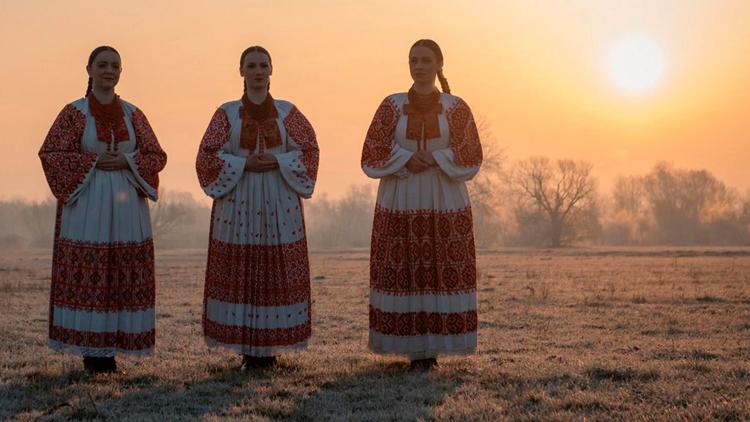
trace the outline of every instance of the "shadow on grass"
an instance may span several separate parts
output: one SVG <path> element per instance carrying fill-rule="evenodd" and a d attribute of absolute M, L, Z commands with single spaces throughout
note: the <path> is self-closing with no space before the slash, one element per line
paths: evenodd
<path fill-rule="evenodd" d="M 183 382 L 162 379 L 156 375 L 130 376 L 126 373 L 90 375 L 80 369 L 66 370 L 61 373 L 35 371 L 22 382 L 13 382 L 0 386 L 0 421 L 24 416 L 36 419 L 135 420 L 145 417 L 152 419 L 160 415 L 167 419 L 193 417 L 217 412 L 252 393 L 252 389 L 246 389 L 248 382 L 272 378 L 271 372 L 252 374 L 242 373 L 231 367 L 204 367 L 201 372 L 209 376 L 196 379 L 187 379 Z"/>
<path fill-rule="evenodd" d="M 463 382 L 457 371 L 409 372 L 406 363 L 378 363 L 340 375 L 320 376 L 292 361 L 282 360 L 280 365 L 271 370 L 242 373 L 234 365 L 212 366 L 197 361 L 179 371 L 186 376 L 184 380 L 154 375 L 132 377 L 124 374 L 90 376 L 78 368 L 60 373 L 37 371 L 23 381 L 0 386 L 0 419 L 69 419 L 88 420 L 191 419 L 211 416 L 230 419 L 257 416 L 275 419 L 320 420 L 424 419 L 429 417 L 431 410 Z"/>
<path fill-rule="evenodd" d="M 125 378 L 120 375 L 110 375 L 92 376 L 81 369 L 67 369 L 61 373 L 54 373 L 38 370 L 29 374 L 23 383 L 13 382 L 0 386 L 0 420 L 10 419 L 25 413 L 32 413 L 37 418 L 51 417 L 55 415 L 66 414 L 68 418 L 79 419 L 95 419 L 104 417 L 90 393 L 89 388 L 110 384 L 112 380 L 119 379 L 118 385 L 123 389 L 142 388 L 149 388 L 159 381 L 157 377 L 148 375 L 129 378 Z"/>
<path fill-rule="evenodd" d="M 367 366 L 364 370 L 357 371 L 322 383 L 319 389 L 300 403 L 293 413 L 289 415 L 292 419 L 334 420 L 408 420 L 429 419 L 431 411 L 464 382 L 460 371 L 450 370 L 450 375 L 440 369 L 428 372 L 409 371 L 406 362 L 392 363 L 383 362 Z"/>

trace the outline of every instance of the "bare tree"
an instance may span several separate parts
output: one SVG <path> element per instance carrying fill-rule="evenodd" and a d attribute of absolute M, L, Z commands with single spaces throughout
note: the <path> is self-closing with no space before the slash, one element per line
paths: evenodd
<path fill-rule="evenodd" d="M 686 244 L 713 243 L 717 237 L 716 226 L 728 226 L 737 225 L 741 212 L 741 204 L 736 192 L 717 179 L 707 170 L 692 170 L 674 169 L 669 163 L 659 163 L 644 179 L 645 191 L 657 229 L 657 240 L 660 242 Z"/>
<path fill-rule="evenodd" d="M 350 185 L 345 196 L 337 200 L 331 200 L 324 194 L 305 202 L 305 219 L 309 245 L 313 249 L 352 248 L 363 248 L 369 246 L 372 226 L 375 197 L 375 190 L 373 184 L 364 184 L 362 185 Z"/>
<path fill-rule="evenodd" d="M 637 244 L 642 244 L 646 242 L 652 228 L 652 217 L 645 186 L 645 178 L 638 176 L 622 176 L 617 179 L 611 194 L 611 208 L 609 214 L 609 225 L 610 233 L 609 240 L 616 243 Z"/>
<path fill-rule="evenodd" d="M 544 217 L 549 230 L 548 237 L 552 247 L 559 247 L 565 230 L 570 229 L 569 225 L 577 213 L 584 214 L 591 213 L 592 207 L 596 207 L 596 198 L 597 194 L 596 181 L 591 174 L 592 164 L 565 159 L 552 163 L 547 157 L 536 157 L 516 163 L 510 173 L 508 182 L 516 198 L 516 205 L 529 213 L 535 213 Z"/>
<path fill-rule="evenodd" d="M 21 215 L 23 224 L 30 239 L 30 245 L 37 247 L 51 247 L 53 240 L 56 209 L 57 203 L 53 198 L 48 198 L 41 202 L 30 202 L 24 208 Z"/>
<path fill-rule="evenodd" d="M 162 238 L 174 231 L 177 227 L 189 224 L 193 219 L 193 210 L 200 207 L 189 192 L 174 191 L 162 189 L 160 191 L 160 198 L 150 210 L 153 236 L 156 239 Z"/>
<path fill-rule="evenodd" d="M 740 230 L 743 234 L 743 239 L 742 243 L 750 246 L 750 190 L 743 196 L 739 219 L 740 225 Z"/>
<path fill-rule="evenodd" d="M 473 214 L 476 241 L 478 247 L 489 247 L 499 242 L 502 234 L 502 215 L 504 211 L 502 198 L 506 196 L 507 188 L 505 182 L 505 169 L 506 157 L 505 150 L 499 146 L 486 119 L 482 117 L 477 121 L 478 131 L 482 141 L 483 157 L 482 165 L 478 174 L 468 183 L 468 187 Z"/>

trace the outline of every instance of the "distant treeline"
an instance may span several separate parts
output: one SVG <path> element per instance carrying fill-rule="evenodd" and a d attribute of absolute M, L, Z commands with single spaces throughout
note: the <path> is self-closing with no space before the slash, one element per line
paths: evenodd
<path fill-rule="evenodd" d="M 750 245 L 750 194 L 742 195 L 716 178 L 708 171 L 679 169 L 661 162 L 645 175 L 619 177 L 612 191 L 606 194 L 599 192 L 589 164 L 570 160 L 554 161 L 541 157 L 518 161 L 507 166 L 503 151 L 486 148 L 485 164 L 478 177 L 468 185 L 472 202 L 477 246 L 482 249 L 503 246 L 553 246 L 582 244 L 617 245 Z M 375 197 L 374 185 L 351 186 L 342 198 L 333 200 L 321 194 L 304 203 L 308 241 L 311 249 L 369 248 Z M 160 201 L 150 205 L 156 245 L 161 248 L 203 248 L 207 246 L 210 208 L 185 192 L 163 189 Z M 40 203 L 17 200 L 0 202 L 0 248 L 51 247 L 56 201 L 49 199 Z"/>

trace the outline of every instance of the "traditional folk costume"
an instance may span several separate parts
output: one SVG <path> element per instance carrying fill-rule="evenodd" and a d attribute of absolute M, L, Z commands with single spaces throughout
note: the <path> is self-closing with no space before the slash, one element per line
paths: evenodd
<path fill-rule="evenodd" d="M 380 179 L 372 233 L 370 271 L 369 347 L 377 353 L 406 355 L 413 360 L 434 358 L 439 354 L 465 354 L 475 351 L 477 342 L 476 262 L 469 196 L 464 182 L 469 180 L 478 172 L 482 159 L 482 151 L 476 125 L 468 105 L 458 97 L 435 91 L 432 95 L 422 96 L 412 91 L 388 96 L 378 108 L 366 136 L 361 162 L 364 172 L 370 177 Z M 430 150 L 438 165 L 417 174 L 410 173 L 405 165 L 416 150 Z"/>
<path fill-rule="evenodd" d="M 243 96 L 242 100 L 225 103 L 215 113 L 201 142 L 196 165 L 199 181 L 206 194 L 213 198 L 204 301 L 203 324 L 205 340 L 209 346 L 222 346 L 251 357 L 269 357 L 306 346 L 311 333 L 311 321 L 309 265 L 301 198 L 311 198 L 316 180 L 319 152 L 313 128 L 303 114 L 290 102 L 272 99 L 270 93 L 262 104 L 256 105 Z M 279 168 L 266 172 L 244 171 L 247 156 L 254 154 L 275 154 Z"/>
<path fill-rule="evenodd" d="M 110 104 L 100 104 L 92 94 L 64 107 L 55 120 L 39 152 L 45 174 L 53 194 L 58 200 L 54 238 L 49 321 L 49 345 L 54 349 L 90 357 L 113 357 L 115 353 L 142 354 L 151 352 L 155 342 L 155 288 L 154 255 L 147 198 L 157 200 L 158 174 L 166 164 L 166 157 L 143 112 L 133 105 L 117 98 Z M 95 168 L 99 154 L 107 151 L 122 151 L 130 168 L 116 171 L 106 171 Z"/>

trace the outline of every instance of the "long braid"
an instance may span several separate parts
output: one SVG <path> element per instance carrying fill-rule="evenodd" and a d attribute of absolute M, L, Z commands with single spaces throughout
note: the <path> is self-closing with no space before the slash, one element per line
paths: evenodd
<path fill-rule="evenodd" d="M 85 97 L 88 97 L 92 90 L 92 79 L 90 76 L 88 79 L 88 83 L 86 91 Z"/>
<path fill-rule="evenodd" d="M 449 84 L 447 79 L 444 75 L 442 69 L 436 73 L 440 84 L 441 86 L 441 90 L 445 93 L 449 94 L 451 93 Z"/>

